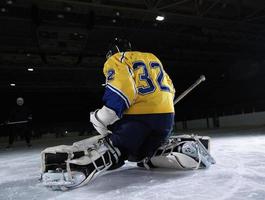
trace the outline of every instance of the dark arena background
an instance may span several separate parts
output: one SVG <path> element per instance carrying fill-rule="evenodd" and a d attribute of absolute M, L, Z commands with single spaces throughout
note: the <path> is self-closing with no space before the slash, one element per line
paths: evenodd
<path fill-rule="evenodd" d="M 0 162 L 0 199 L 101 199 L 129 200 L 152 199 L 169 200 L 174 199 L 197 200 L 207 199 L 218 200 L 265 200 L 265 155 L 265 2 L 261 0 L 79 0 L 0 0 Z M 211 155 L 216 158 L 217 164 L 206 170 L 177 172 L 173 171 L 146 171 L 138 168 L 132 163 L 128 163 L 117 171 L 98 178 L 84 187 L 68 192 L 51 191 L 37 182 L 40 174 L 40 152 L 47 147 L 62 144 L 68 144 L 97 134 L 89 121 L 89 113 L 102 106 L 105 79 L 103 69 L 110 42 L 116 37 L 126 38 L 131 42 L 133 50 L 153 53 L 159 58 L 174 84 L 177 97 L 194 83 L 201 75 L 205 75 L 206 81 L 202 83 L 175 105 L 175 121 L 173 134 L 194 134 L 211 136 Z M 31 142 L 32 146 L 28 148 L 25 144 L 24 138 L 17 134 L 12 148 L 6 148 L 12 127 L 7 122 L 18 97 L 23 97 L 25 105 L 32 111 Z"/>

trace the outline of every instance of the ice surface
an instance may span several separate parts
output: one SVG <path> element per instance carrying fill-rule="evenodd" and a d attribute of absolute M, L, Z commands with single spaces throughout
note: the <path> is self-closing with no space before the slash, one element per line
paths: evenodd
<path fill-rule="evenodd" d="M 30 149 L 20 146 L 7 151 L 2 148 L 0 151 L 0 200 L 9 200 L 13 199 L 26 200 L 35 199 L 41 200 L 45 199 L 66 200 L 70 199 L 87 200 L 91 199 L 96 200 L 177 200 L 265 200 L 265 128 L 261 129 L 240 131 L 219 131 L 212 137 L 211 150 L 212 154 L 218 163 L 206 170 L 183 171 L 161 170 L 147 171 L 136 167 L 134 163 L 126 163 L 126 165 L 118 170 L 96 179 L 86 186 L 68 192 L 53 191 L 49 190 L 41 185 L 38 181 L 40 164 L 40 151 L 45 147 L 40 147 L 37 140 L 33 142 L 34 147 Z M 61 142 L 70 142 L 68 137 L 68 141 L 51 139 L 44 140 L 48 146 Z M 211 131 L 199 135 L 211 134 L 216 131 Z"/>

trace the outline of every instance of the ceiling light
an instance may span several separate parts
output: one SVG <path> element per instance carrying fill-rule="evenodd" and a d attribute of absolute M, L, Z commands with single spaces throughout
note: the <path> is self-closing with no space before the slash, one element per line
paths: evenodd
<path fill-rule="evenodd" d="M 65 5 L 64 10 L 68 12 L 72 11 L 72 7 L 70 6 L 66 6 Z"/>
<path fill-rule="evenodd" d="M 118 10 L 116 13 L 116 16 L 120 16 L 120 12 Z"/>
<path fill-rule="evenodd" d="M 33 68 L 28 68 L 27 70 L 31 72 L 35 71 L 34 70 Z"/>
<path fill-rule="evenodd" d="M 158 21 L 162 21 L 166 18 L 163 16 L 157 16 L 156 19 Z"/>
<path fill-rule="evenodd" d="M 117 22 L 116 19 L 113 19 L 112 22 L 115 23 Z"/>
<path fill-rule="evenodd" d="M 3 13 L 7 11 L 7 9 L 5 8 L 1 8 L 1 12 L 3 12 Z"/>
<path fill-rule="evenodd" d="M 56 16 L 60 19 L 63 19 L 64 17 L 64 15 L 63 14 L 59 14 Z"/>
<path fill-rule="evenodd" d="M 14 3 L 13 2 L 12 0 L 7 0 L 6 3 L 10 5 Z"/>
<path fill-rule="evenodd" d="M 15 87 L 17 85 L 15 83 L 11 83 L 10 85 L 11 87 Z"/>

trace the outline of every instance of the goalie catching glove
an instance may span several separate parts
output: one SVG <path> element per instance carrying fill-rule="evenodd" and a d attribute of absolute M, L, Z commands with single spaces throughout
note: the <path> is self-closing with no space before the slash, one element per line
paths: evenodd
<path fill-rule="evenodd" d="M 119 118 L 113 110 L 105 106 L 104 105 L 101 109 L 97 109 L 96 111 L 90 113 L 90 121 L 93 125 L 94 127 L 101 135 L 106 136 L 106 135 L 111 132 L 107 129 L 107 126 L 112 124 L 118 120 L 119 120 Z"/>

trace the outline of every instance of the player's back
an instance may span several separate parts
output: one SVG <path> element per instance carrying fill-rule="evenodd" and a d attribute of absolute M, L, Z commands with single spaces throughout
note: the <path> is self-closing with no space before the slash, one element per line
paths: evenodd
<path fill-rule="evenodd" d="M 163 113 L 167 113 L 174 112 L 173 97 L 174 99 L 174 88 L 171 80 L 163 68 L 162 64 L 158 58 L 154 55 L 150 53 L 146 53 L 134 51 L 130 52 L 126 52 L 125 55 L 126 58 L 125 61 L 132 70 L 134 77 L 135 84 L 137 89 L 137 96 L 134 103 L 124 114 L 140 114 Z"/>
<path fill-rule="evenodd" d="M 150 53 L 146 53 L 135 51 L 128 51 L 130 52 L 117 53 L 110 58 L 104 65 L 104 72 L 107 78 L 108 85 L 113 89 L 118 90 L 122 95 L 122 97 L 131 105 L 125 110 L 124 114 L 144 114 L 167 113 L 173 113 L 174 109 L 173 100 L 175 91 L 171 80 L 167 74 L 164 70 L 162 65 L 159 59 L 154 55 Z"/>

